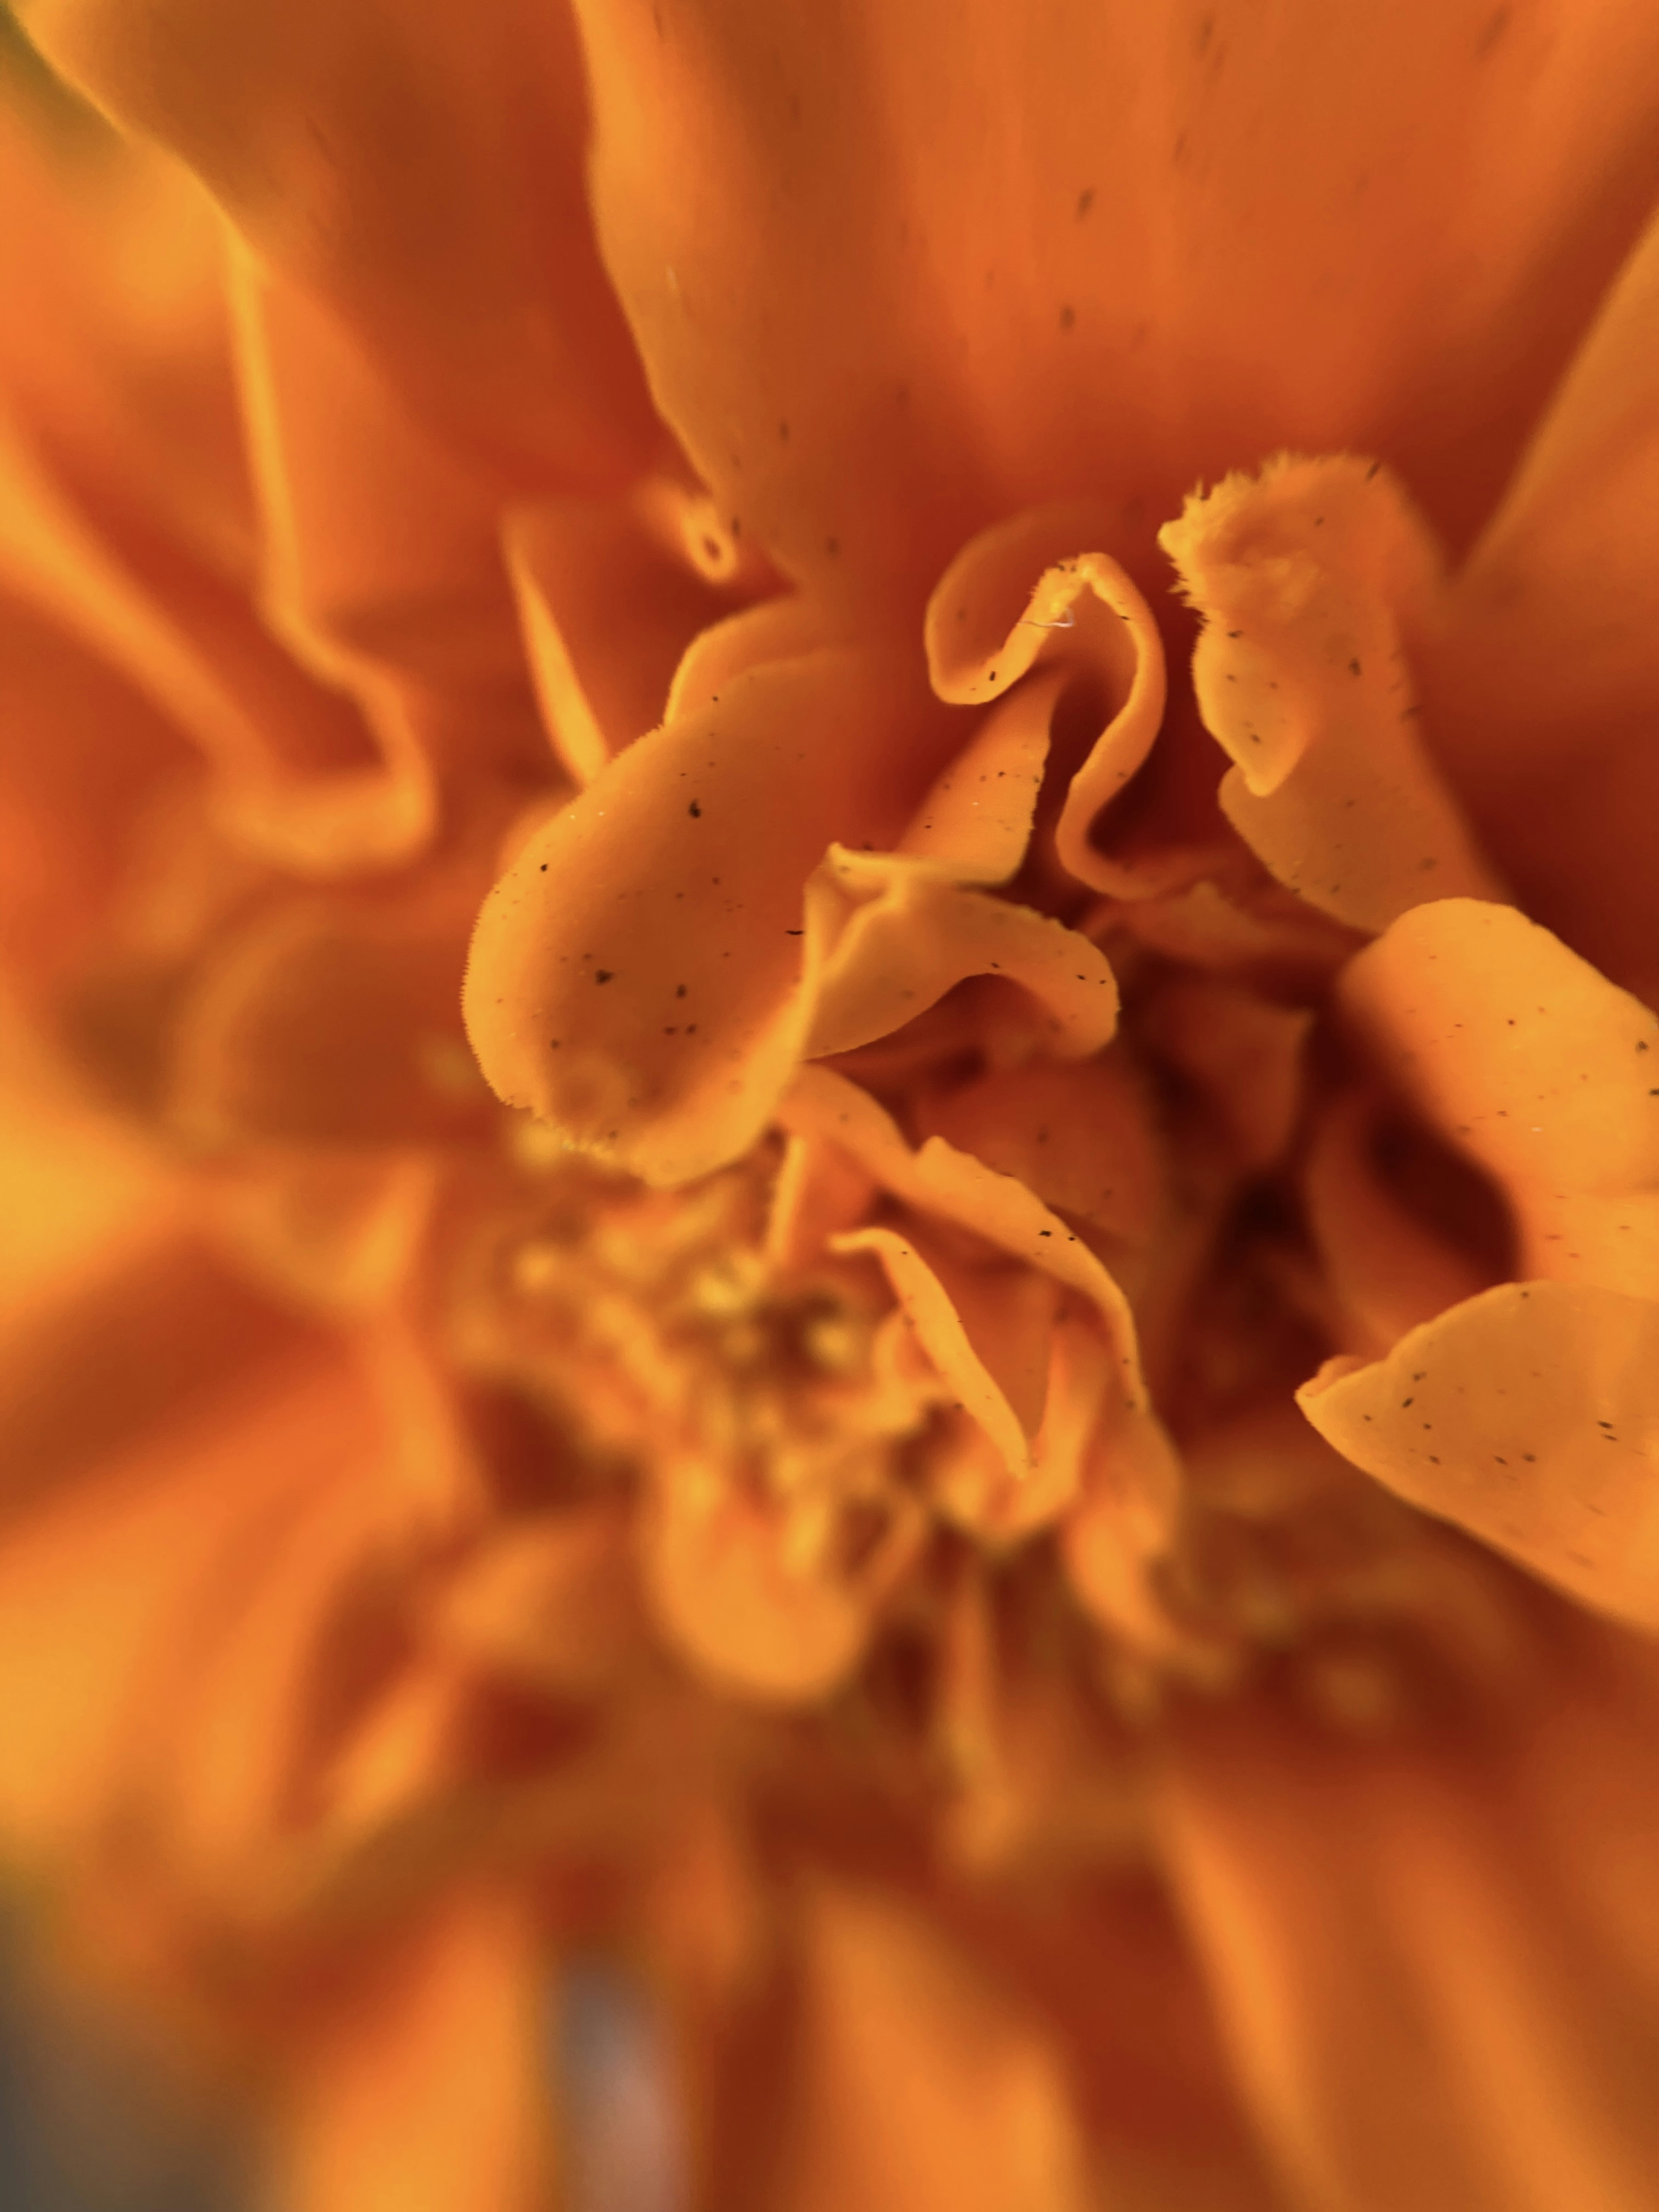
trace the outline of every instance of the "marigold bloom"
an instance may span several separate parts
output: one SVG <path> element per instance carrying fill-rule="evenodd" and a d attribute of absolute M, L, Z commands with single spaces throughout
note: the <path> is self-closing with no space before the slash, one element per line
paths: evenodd
<path fill-rule="evenodd" d="M 633 2211 L 650 2124 L 688 2207 L 887 2212 L 1644 2212 L 1659 2191 L 1659 28 L 1626 0 L 1439 0 L 1434 8 L 757 0 L 33 0 L 17 12 L 63 83 L 8 48 L 0 196 L 0 606 L 9 1210 L 0 1553 L 0 1829 L 77 1957 L 258 2102 L 294 2212 Z M 546 2061 L 546 1997 L 604 1958 L 636 1993 L 656 2122 Z"/>

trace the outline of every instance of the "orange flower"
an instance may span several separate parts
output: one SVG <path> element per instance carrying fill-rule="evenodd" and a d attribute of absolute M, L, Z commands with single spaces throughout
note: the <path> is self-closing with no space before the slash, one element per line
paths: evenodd
<path fill-rule="evenodd" d="M 1452 0 L 1436 9 L 896 3 L 834 15 L 775 0 L 32 0 L 29 36 L 118 130 L 18 56 L 7 63 L 0 452 L 10 1212 L 0 1581 L 0 1822 L 53 1896 L 66 1949 L 262 2103 L 296 2212 L 680 2202 L 729 2207 L 1262 2212 L 1640 2212 L 1654 2197 L 1659 1571 L 1659 1020 L 1652 840 L 1659 37 L 1624 0 Z M 562 2062 L 542 2058 L 546 1990 L 562 1991 Z"/>

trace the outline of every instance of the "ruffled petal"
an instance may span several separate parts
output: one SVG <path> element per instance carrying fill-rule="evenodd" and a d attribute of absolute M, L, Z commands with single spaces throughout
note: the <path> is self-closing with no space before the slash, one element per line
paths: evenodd
<path fill-rule="evenodd" d="M 307 677 L 259 624 L 240 592 L 151 533 L 95 503 L 84 512 L 54 480 L 28 445 L 0 420 L 0 583 L 118 671 L 139 694 L 200 748 L 216 777 L 221 809 L 246 843 L 303 872 L 325 873 L 401 857 L 420 842 L 431 825 L 431 793 L 418 757 L 396 763 L 390 787 L 370 732 L 346 699 Z"/>
<path fill-rule="evenodd" d="M 1339 1004 L 1376 1062 L 1434 1127 L 1497 1181 L 1514 1212 L 1521 1246 L 1516 1273 L 1659 1297 L 1659 1018 L 1513 907 L 1449 900 L 1407 915 L 1348 967 L 1339 987 Z"/>
<path fill-rule="evenodd" d="M 803 886 L 832 841 L 891 844 L 947 751 L 950 722 L 917 689 L 903 662 L 830 652 L 739 675 L 715 704 L 642 738 L 527 843 L 484 905 L 474 939 L 464 1000 L 468 1029 L 487 1077 L 501 1097 L 550 1121 L 568 1140 L 661 1184 L 685 1181 L 736 1157 L 757 1138 L 804 1053 L 817 999 L 804 948 Z"/>
<path fill-rule="evenodd" d="M 275 1328 L 272 1345 L 246 1344 L 250 1307 L 217 1275 L 186 1281 L 187 1299 L 152 1263 L 147 1273 L 152 1342 L 134 1342 L 134 1323 L 99 1337 L 85 1316 L 78 1349 L 107 1380 L 97 1417 L 53 1418 L 40 1407 L 15 1408 L 9 1425 L 9 1525 L 3 1559 L 0 1674 L 9 1717 L 0 1771 L 0 1820 L 33 1846 L 62 1843 L 141 1808 L 175 1841 L 179 1771 L 210 1790 L 213 1778 L 197 1765 L 192 1703 L 239 1634 L 242 1611 L 305 1505 L 343 1475 L 374 1425 L 354 1378 L 311 1348 L 311 1364 L 293 1372 L 294 1332 Z M 172 1356 L 171 1373 L 122 1372 L 146 1353 Z M 191 1367 L 204 1358 L 221 1362 L 217 1389 L 204 1389 Z M 240 1739 L 254 1766 L 272 1749 L 243 1729 Z M 85 1389 L 85 1365 L 56 1378 L 63 1393 Z M 65 1481 L 83 1455 L 95 1471 Z M 146 1401 L 161 1383 L 162 1405 Z"/>
<path fill-rule="evenodd" d="M 1328 1287 L 1353 1333 L 1344 1340 L 1351 1352 L 1380 1355 L 1409 1331 L 1491 1285 L 1474 1255 L 1455 1243 L 1443 1222 L 1430 1223 L 1406 1208 L 1376 1157 L 1382 1125 L 1375 1102 L 1356 1089 L 1336 1098 L 1320 1113 L 1311 1133 L 1302 1179 L 1310 1225 L 1325 1267 Z"/>
<path fill-rule="evenodd" d="M 1133 1322 L 1127 1301 L 1108 1270 L 1078 1236 L 1022 1184 L 934 1136 L 913 1153 L 890 1119 L 865 1092 L 826 1069 L 804 1068 L 779 1109 L 779 1121 L 793 1133 L 828 1140 L 848 1152 L 876 1183 L 919 1213 L 975 1233 L 994 1253 L 1024 1261 L 1077 1297 L 1103 1324 L 1117 1366 L 1119 1395 L 1127 1407 L 1144 1405 Z"/>
<path fill-rule="evenodd" d="M 1391 479 L 1361 460 L 1300 461 L 1285 456 L 1255 480 L 1237 474 L 1188 502 L 1181 519 L 1158 533 L 1204 625 L 1194 657 L 1194 682 L 1203 720 L 1236 763 L 1221 783 L 1221 805 L 1237 830 L 1278 880 L 1323 912 L 1352 927 L 1376 931 L 1425 896 L 1502 895 L 1490 868 L 1478 854 L 1420 736 L 1402 639 L 1409 624 L 1423 619 L 1437 585 L 1431 548 Z"/>
<path fill-rule="evenodd" d="M 1495 1287 L 1407 1334 L 1380 1363 L 1333 1360 L 1297 1395 L 1306 1417 L 1340 1452 L 1412 1504 L 1453 1522 L 1592 1606 L 1646 1629 L 1659 1627 L 1659 1303 L 1582 1284 L 1539 1283 Z"/>
<path fill-rule="evenodd" d="M 1033 1035 L 1042 1048 L 1060 1058 L 1087 1058 L 1109 1041 L 1116 1027 L 1119 993 L 1108 960 L 1088 939 L 1028 907 L 992 897 L 949 881 L 936 863 L 910 861 L 905 854 L 861 854 L 835 844 L 808 884 L 809 932 L 823 944 L 817 1003 L 805 1050 L 814 1058 L 846 1052 L 890 1034 L 971 975 L 998 975 L 1030 995 Z"/>

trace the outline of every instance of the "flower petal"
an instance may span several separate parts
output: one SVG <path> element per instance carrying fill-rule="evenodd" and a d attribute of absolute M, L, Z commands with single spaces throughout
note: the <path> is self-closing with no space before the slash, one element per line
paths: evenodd
<path fill-rule="evenodd" d="M 1659 492 L 1659 409 L 1650 370 L 1659 337 L 1659 220 L 1650 221 L 1553 399 L 1502 502 L 1453 588 L 1442 634 L 1426 643 L 1422 670 L 1437 742 L 1480 824 L 1529 908 L 1620 981 L 1649 1000 L 1659 1000 L 1659 922 L 1648 832 L 1659 800 L 1651 730 L 1659 708 L 1659 657 L 1651 612 Z"/>
<path fill-rule="evenodd" d="M 198 172 L 259 254 L 337 310 L 421 405 L 474 449 L 534 483 L 607 483 L 658 442 L 637 366 L 592 249 L 581 174 L 584 118 L 580 61 L 566 13 L 510 0 L 481 9 L 460 0 L 426 0 L 414 11 L 391 0 L 250 0 L 229 23 L 209 0 L 173 0 L 137 25 L 118 0 L 36 0 L 24 12 L 29 31 L 55 65 L 129 125 L 161 139 Z"/>
<path fill-rule="evenodd" d="M 544 723 L 562 763 L 579 784 L 592 782 L 609 758 L 665 720 L 670 685 L 686 649 L 697 635 L 730 611 L 729 594 L 672 556 L 638 511 L 638 502 L 565 500 L 517 507 L 507 519 L 503 541 Z"/>
<path fill-rule="evenodd" d="M 1404 1336 L 1385 1359 L 1370 1365 L 1334 1360 L 1297 1394 L 1306 1417 L 1340 1452 L 1409 1502 L 1454 1522 L 1593 1606 L 1639 1626 L 1659 1629 L 1659 1304 L 1585 1284 L 1499 1285 Z"/>
<path fill-rule="evenodd" d="M 1204 722 L 1236 763 L 1221 784 L 1221 804 L 1235 827 L 1277 879 L 1326 914 L 1352 927 L 1376 930 L 1425 896 L 1498 896 L 1495 878 L 1477 852 L 1419 733 L 1402 636 L 1437 590 L 1433 554 L 1419 520 L 1377 466 L 1347 459 L 1304 462 L 1285 455 L 1254 479 L 1238 474 L 1188 501 L 1181 519 L 1158 533 L 1205 624 L 1194 655 L 1194 682 Z"/>
<path fill-rule="evenodd" d="M 1119 1003 L 1115 980 L 1103 954 L 1086 938 L 1031 908 L 944 880 L 936 864 L 911 861 L 905 854 L 860 854 L 835 844 L 809 885 L 809 915 L 816 904 L 828 945 L 807 1050 L 813 1058 L 846 1052 L 888 1035 L 971 975 L 995 975 L 1023 988 L 1034 1002 L 1032 1026 L 1045 1049 L 1061 1058 L 1087 1058 L 1109 1042 L 1115 1030 Z M 825 892 L 848 908 L 837 928 Z"/>
<path fill-rule="evenodd" d="M 915 1512 L 896 1498 L 881 1516 L 883 1525 L 875 1546 L 850 1573 L 834 1558 L 842 1515 L 758 1503 L 720 1469 L 673 1458 L 659 1468 L 642 1560 L 651 1605 L 661 1627 L 698 1669 L 729 1692 L 772 1704 L 797 1705 L 823 1698 L 851 1672 L 868 1644 L 887 1586 L 912 1555 L 923 1532 Z"/>
<path fill-rule="evenodd" d="M 1521 1247 L 1517 1273 L 1659 1296 L 1659 1018 L 1515 908 L 1458 900 L 1435 903 L 1405 916 L 1348 966 L 1339 986 L 1339 1003 L 1378 1064 L 1434 1125 L 1498 1182 L 1515 1212 Z"/>
<path fill-rule="evenodd" d="M 1586 1875 L 1618 1873 L 1628 1906 L 1648 1885 L 1638 1839 L 1654 1830 L 1646 1744 L 1652 1704 L 1607 1704 L 1608 1687 L 1579 1681 L 1531 1702 L 1512 1735 L 1357 1743 L 1261 1707 L 1188 1711 L 1175 1733 L 1163 1801 L 1164 1835 L 1178 1900 L 1207 1971 L 1239 2079 L 1291 2199 L 1331 2212 L 1553 2212 L 1568 2203 L 1636 2212 L 1648 2203 L 1658 2146 L 1649 2084 L 1656 2056 L 1653 1948 L 1623 1942 L 1586 1906 Z M 1573 1740 L 1589 1728 L 1602 1747 L 1599 1760 L 1579 1756 Z"/>
<path fill-rule="evenodd" d="M 1174 507 L 1186 486 L 1280 446 L 1381 450 L 1433 497 L 1436 523 L 1463 539 L 1490 507 L 1542 397 L 1623 255 L 1659 180 L 1650 120 L 1659 82 L 1659 40 L 1624 0 L 1547 0 L 1500 17 L 1486 0 L 1456 0 L 1402 21 L 1298 1 L 1285 14 L 1224 3 L 1165 9 L 1060 0 L 1036 13 L 945 0 L 829 17 L 770 0 L 579 1 L 595 116 L 594 189 L 602 245 L 663 410 L 703 477 L 792 575 L 909 615 L 959 545 L 1000 516 L 1087 483 L 1133 526 Z"/>
<path fill-rule="evenodd" d="M 803 887 L 826 846 L 837 838 L 890 844 L 943 758 L 951 729 L 945 710 L 920 696 L 905 663 L 832 651 L 739 675 L 714 704 L 642 738 L 527 843 L 483 908 L 464 994 L 467 1026 L 486 1074 L 501 1096 L 551 1121 L 568 1139 L 659 1183 L 684 1181 L 734 1158 L 758 1136 L 802 1056 L 817 995 L 803 945 Z"/>
<path fill-rule="evenodd" d="M 1004 2212 L 1015 2203 L 1032 2212 L 1079 2212 L 1089 2201 L 1079 2126 L 1060 2058 L 1034 2019 L 974 1969 L 963 1952 L 897 1900 L 840 1885 L 816 1884 L 805 1901 L 804 1922 L 804 2039 L 781 2183 L 773 2200 L 789 2212 L 827 2212 L 855 2203 L 872 2212 Z"/>
<path fill-rule="evenodd" d="M 361 1961 L 349 1993 L 337 1998 L 296 2044 L 283 2160 L 283 2201 L 296 2212 L 452 2212 L 467 2203 L 500 2212 L 531 2212 L 547 2201 L 555 2149 L 544 2075 L 546 1978 L 534 1916 L 525 1902 L 482 1892 L 447 1900 L 415 1929 L 388 1941 L 380 1956 Z"/>

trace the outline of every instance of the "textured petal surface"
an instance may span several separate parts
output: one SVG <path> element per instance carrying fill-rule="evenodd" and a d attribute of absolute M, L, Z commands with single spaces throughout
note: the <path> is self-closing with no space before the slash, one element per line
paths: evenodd
<path fill-rule="evenodd" d="M 1538 1283 L 1498 1286 L 1407 1334 L 1383 1361 L 1360 1368 L 1336 1360 L 1297 1394 L 1308 1419 L 1340 1452 L 1409 1502 L 1454 1522 L 1591 1605 L 1650 1630 L 1659 1626 L 1659 1304 L 1581 1284 Z"/>
<path fill-rule="evenodd" d="M 1659 36 L 1624 0 L 1538 0 L 1498 15 L 1482 0 L 1394 16 L 1203 3 L 1155 11 L 1053 0 L 1033 10 L 947 4 L 785 13 L 763 0 L 587 0 L 578 10 L 592 73 L 599 234 L 664 412 L 720 500 L 794 574 L 908 611 L 973 532 L 1018 507 L 1092 487 L 1141 530 L 1193 483 L 1279 447 L 1380 452 L 1431 495 L 1435 523 L 1462 542 L 1490 507 L 1528 425 L 1645 216 L 1659 173 L 1648 118 L 1659 77 Z"/>
<path fill-rule="evenodd" d="M 1438 585 L 1424 527 L 1376 466 L 1355 460 L 1304 462 L 1285 457 L 1255 480 L 1231 476 L 1158 533 L 1204 625 L 1194 657 L 1194 682 L 1203 720 L 1235 762 L 1221 786 L 1221 804 L 1236 829 L 1279 881 L 1339 922 L 1375 931 L 1427 896 L 1497 896 L 1497 880 L 1475 849 L 1422 738 L 1402 639 L 1407 626 L 1425 620 Z"/>
<path fill-rule="evenodd" d="M 1545 929 L 1510 907 L 1460 900 L 1429 905 L 1405 917 L 1348 967 L 1339 988 L 1340 1006 L 1379 1066 L 1435 1127 L 1494 1179 L 1510 1203 L 1520 1242 L 1517 1274 L 1602 1285 L 1649 1297 L 1659 1296 L 1659 1018 Z"/>
<path fill-rule="evenodd" d="M 829 653 L 750 672 L 708 707 L 642 739 L 526 844 L 485 904 L 474 939 L 465 999 L 468 1030 L 489 1082 L 507 1102 L 532 1109 L 574 1142 L 659 1182 L 681 1182 L 733 1158 L 757 1137 L 803 1054 L 815 997 L 805 969 L 803 886 L 832 840 L 891 843 L 943 758 L 950 725 L 898 667 L 880 659 Z"/>

